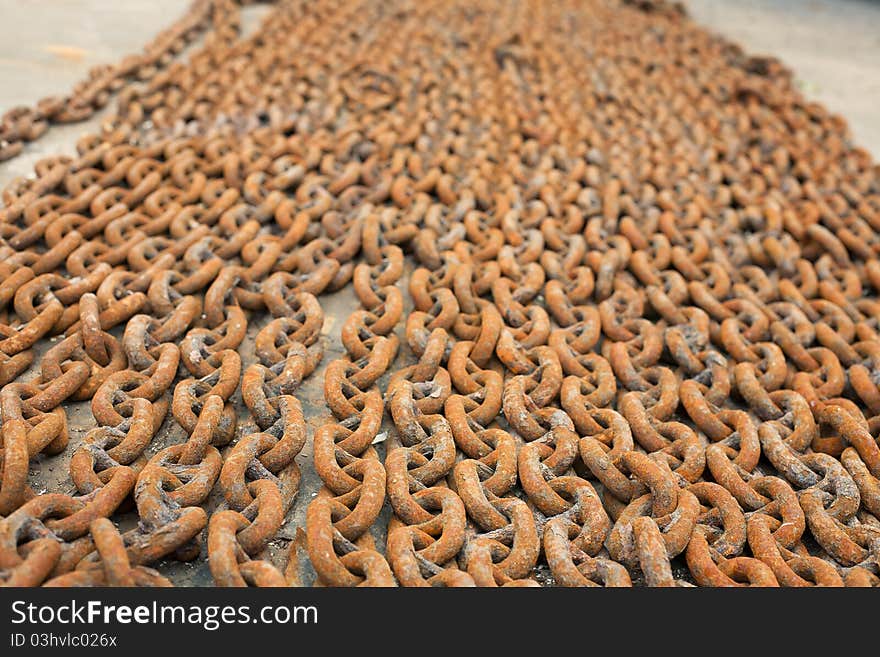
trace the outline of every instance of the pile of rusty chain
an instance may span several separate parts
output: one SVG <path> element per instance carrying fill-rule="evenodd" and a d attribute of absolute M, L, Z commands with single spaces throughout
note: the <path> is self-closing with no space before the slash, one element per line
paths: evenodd
<path fill-rule="evenodd" d="M 217 585 L 434 586 L 809 586 L 879 586 L 880 576 L 880 169 L 850 141 L 844 121 L 800 96 L 780 62 L 755 57 L 692 24 L 677 5 L 656 0 L 584 0 L 504 2 L 279 0 L 253 33 L 242 36 L 240 6 L 232 0 L 196 0 L 186 15 L 137 56 L 95 71 L 70 96 L 12 110 L 0 122 L 0 159 L 10 158 L 56 123 L 85 119 L 116 97 L 116 110 L 78 144 L 76 157 L 48 157 L 3 190 L 0 226 L 0 582 L 6 585 L 170 585 L 151 565 L 206 558 Z M 297 457 L 310 439 L 297 389 L 323 363 L 323 296 L 350 286 L 358 303 L 342 324 L 343 355 L 321 369 L 328 419 L 312 436 L 313 466 L 324 486 L 298 503 L 307 508 L 284 566 L 266 549 L 291 517 L 302 483 Z M 29 463 L 45 458 L 68 463 L 72 494 L 33 491 Z M 68 447 L 68 404 L 90 401 L 96 427 Z M 161 448 L 171 426 L 186 439 Z"/>

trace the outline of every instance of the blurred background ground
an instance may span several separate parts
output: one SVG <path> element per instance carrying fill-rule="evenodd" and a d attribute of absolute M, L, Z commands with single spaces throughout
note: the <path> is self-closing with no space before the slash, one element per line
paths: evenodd
<path fill-rule="evenodd" d="M 799 85 L 806 96 L 848 119 L 856 143 L 868 149 L 876 161 L 880 161 L 880 0 L 683 0 L 693 20 L 743 46 L 751 54 L 770 54 L 778 57 L 794 72 Z"/>

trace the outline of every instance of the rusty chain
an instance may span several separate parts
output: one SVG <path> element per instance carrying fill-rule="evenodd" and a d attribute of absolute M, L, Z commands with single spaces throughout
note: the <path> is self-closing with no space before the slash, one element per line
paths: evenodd
<path fill-rule="evenodd" d="M 195 0 L 184 16 L 137 55 L 95 70 L 67 96 L 8 111 L 0 120 L 0 160 L 14 157 L 55 124 L 84 120 L 116 100 L 97 133 L 79 139 L 75 156 L 46 157 L 2 192 L 0 242 L 0 583 L 21 586 L 169 586 L 162 564 L 206 558 L 215 583 L 224 586 L 879 586 L 880 568 L 880 169 L 850 140 L 845 121 L 803 98 L 778 60 L 753 57 L 691 23 L 677 4 L 655 0 L 420 2 L 278 0 L 254 33 L 242 35 L 240 5 L 232 0 Z M 322 363 L 327 342 L 321 296 L 349 289 L 358 302 L 342 322 L 339 356 Z M 29 482 L 30 462 L 45 459 L 66 464 L 73 493 L 39 492 Z M 297 390 L 312 373 L 322 376 L 326 420 L 310 432 Z M 89 401 L 95 427 L 71 441 L 66 409 Z M 298 506 L 306 510 L 282 561 L 268 549 Z M 305 448 L 323 486 L 303 496 L 299 457 Z"/>

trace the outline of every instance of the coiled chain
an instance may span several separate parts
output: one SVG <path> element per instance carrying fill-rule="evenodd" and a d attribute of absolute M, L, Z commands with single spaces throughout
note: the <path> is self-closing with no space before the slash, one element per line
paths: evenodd
<path fill-rule="evenodd" d="M 678 5 L 657 0 L 463 1 L 278 0 L 254 33 L 242 35 L 240 6 L 232 0 L 196 0 L 184 16 L 137 55 L 94 71 L 70 95 L 11 110 L 0 119 L 0 160 L 14 157 L 55 124 L 84 120 L 116 100 L 97 133 L 79 139 L 75 156 L 48 157 L 3 190 L 0 228 L 0 583 L 19 586 L 169 586 L 165 563 L 205 559 L 218 586 L 434 586 L 880 586 L 880 169 L 850 139 L 844 122 L 801 96 L 779 61 L 753 57 L 692 24 Z M 34 490 L 30 464 L 43 460 L 69 468 L 70 493 Z M 321 297 L 348 290 L 354 300 L 334 345 Z M 95 427 L 70 441 L 67 409 L 89 401 Z M 296 393 L 309 376 L 322 377 L 325 412 Z M 306 486 L 301 467 L 319 475 L 321 487 Z M 281 558 L 268 547 L 280 537 L 290 543 Z"/>

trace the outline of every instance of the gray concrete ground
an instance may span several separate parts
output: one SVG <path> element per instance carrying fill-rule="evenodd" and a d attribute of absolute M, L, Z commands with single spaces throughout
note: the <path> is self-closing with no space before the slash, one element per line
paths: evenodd
<path fill-rule="evenodd" d="M 880 123 L 875 118 L 880 96 L 880 4 L 848 0 L 739 0 L 686 0 L 693 18 L 743 45 L 751 53 L 776 55 L 793 68 L 807 96 L 822 102 L 850 120 L 857 143 L 866 146 L 880 160 Z M 43 0 L 39 3 L 0 0 L 0 23 L 6 30 L 0 45 L 0 113 L 18 104 L 33 104 L 43 96 L 64 93 L 93 65 L 112 62 L 134 51 L 177 16 L 185 5 L 179 0 L 129 0 L 112 4 L 104 0 Z M 36 459 L 31 465 L 31 483 L 35 489 L 74 492 L 67 471 L 67 459 L 94 423 L 87 402 L 68 406 L 71 444 L 65 456 Z M 49 154 L 72 153 L 77 137 L 95 130 L 100 117 L 80 124 L 52 128 L 47 136 L 26 147 L 24 154 L 0 166 L 0 187 L 16 176 L 30 174 L 34 161 Z M 280 566 L 297 527 L 304 526 L 305 508 L 321 484 L 311 465 L 311 438 L 298 460 L 304 472 L 299 496 L 284 528 L 269 549 L 270 555 Z M 324 366 L 342 353 L 339 336 L 342 323 L 356 302 L 350 289 L 321 298 L 326 313 Z M 322 401 L 323 366 L 297 391 L 312 430 L 330 419 Z M 189 564 L 165 562 L 158 568 L 179 585 L 204 585 L 212 582 L 205 560 Z M 184 431 L 172 421 L 166 421 L 149 450 L 153 452 L 186 439 Z M 266 320 L 254 321 L 240 350 L 246 363 L 253 362 L 253 339 Z M 254 6 L 245 9 L 245 27 L 254 26 L 266 7 Z M 405 346 L 393 370 L 409 363 L 411 356 Z M 129 513 L 122 521 L 123 528 L 132 527 L 137 517 Z M 23 380 L 39 374 L 36 367 Z"/>
<path fill-rule="evenodd" d="M 18 0 L 1 0 L 0 5 L 0 22 L 3 26 L 4 36 L 0 50 L 0 107 L 32 103 L 41 97 L 65 92 L 92 66 L 114 62 L 122 55 L 139 51 L 142 44 L 166 26 L 186 6 L 179 0 L 160 0 L 108 2 L 104 0 L 52 0 L 40 2 L 22 2 Z"/>

